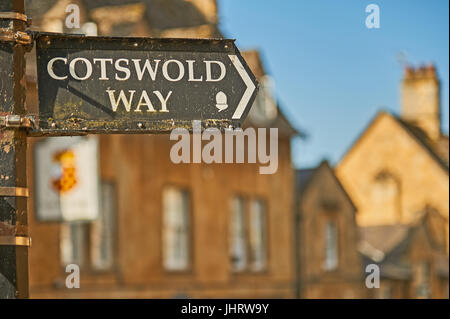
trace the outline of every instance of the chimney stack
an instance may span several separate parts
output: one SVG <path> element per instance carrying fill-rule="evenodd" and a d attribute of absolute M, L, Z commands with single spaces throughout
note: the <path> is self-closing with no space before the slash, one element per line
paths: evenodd
<path fill-rule="evenodd" d="M 440 83 L 438 78 L 436 69 L 434 65 L 428 64 L 427 66 L 423 66 L 416 68 L 408 65 L 405 69 L 404 78 L 402 84 L 402 118 L 406 121 L 418 127 L 424 131 L 431 140 L 436 141 L 440 138 L 441 134 L 440 93 Z"/>

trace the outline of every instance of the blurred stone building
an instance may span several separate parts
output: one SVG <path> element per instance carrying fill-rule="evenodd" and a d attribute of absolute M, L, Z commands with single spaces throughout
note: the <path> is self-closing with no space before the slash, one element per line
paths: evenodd
<path fill-rule="evenodd" d="M 296 296 L 302 298 L 426 298 L 448 298 L 449 259 L 446 250 L 445 226 L 448 221 L 440 213 L 428 206 L 420 213 L 418 219 L 410 223 L 383 224 L 368 226 L 358 225 L 357 219 L 359 212 L 346 190 L 328 163 L 324 160 L 318 168 L 298 170 L 296 174 L 295 208 L 296 222 Z M 380 280 L 378 288 L 371 288 L 372 281 L 366 284 L 367 279 L 375 269 Z"/>
<path fill-rule="evenodd" d="M 405 298 L 424 297 L 448 297 L 448 279 L 449 265 L 448 254 L 449 232 L 449 139 L 441 130 L 440 83 L 434 66 L 416 68 L 407 67 L 401 87 L 402 106 L 400 116 L 381 111 L 361 135 L 336 167 L 336 173 L 355 204 L 357 211 L 356 217 L 361 238 L 360 247 L 367 263 L 381 264 L 381 275 L 384 279 L 380 296 Z"/>
<path fill-rule="evenodd" d="M 317 168 L 298 170 L 296 176 L 296 203 L 295 207 L 296 219 L 297 287 L 297 296 L 301 298 L 365 298 L 363 261 L 358 250 L 359 235 L 355 217 L 357 211 L 351 199 L 336 176 L 334 171 L 327 161 L 323 161 Z"/>

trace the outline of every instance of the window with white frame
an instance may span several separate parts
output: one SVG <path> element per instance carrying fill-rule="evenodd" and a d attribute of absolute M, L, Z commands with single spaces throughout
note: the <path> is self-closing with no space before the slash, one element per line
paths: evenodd
<path fill-rule="evenodd" d="M 231 203 L 231 207 L 230 248 L 231 262 L 232 266 L 232 270 L 236 272 L 243 271 L 247 266 L 247 249 L 245 223 L 244 201 L 242 197 L 234 197 Z"/>
<path fill-rule="evenodd" d="M 243 197 L 237 196 L 232 199 L 231 206 L 230 241 L 230 255 L 233 272 L 240 272 L 248 270 L 255 272 L 259 272 L 265 270 L 267 265 L 266 220 L 266 211 L 265 202 L 261 200 L 251 200 L 250 205 L 246 205 Z M 250 208 L 248 214 L 246 208 Z"/>
<path fill-rule="evenodd" d="M 263 201 L 259 200 L 253 200 L 251 204 L 250 211 L 250 234 L 249 232 L 250 240 L 251 266 L 251 271 L 260 271 L 265 270 L 266 266 L 266 226 L 265 205 Z"/>
<path fill-rule="evenodd" d="M 101 204 L 99 218 L 91 223 L 90 231 L 91 265 L 93 269 L 102 271 L 111 269 L 113 267 L 114 259 L 115 226 L 116 210 L 116 197 L 114 183 L 102 182 L 101 189 Z"/>
<path fill-rule="evenodd" d="M 189 197 L 187 192 L 176 187 L 166 187 L 163 192 L 163 265 L 166 270 L 173 271 L 180 271 L 187 270 L 190 265 L 190 254 L 189 250 L 190 244 L 189 200 Z"/>
<path fill-rule="evenodd" d="M 65 267 L 70 264 L 75 264 L 81 267 L 85 265 L 86 260 L 86 255 L 87 243 L 86 239 L 87 233 L 87 223 L 70 222 L 61 224 L 60 233 L 60 243 L 61 263 L 63 267 Z"/>
<path fill-rule="evenodd" d="M 60 243 L 61 263 L 64 267 L 70 264 L 76 264 L 82 267 L 89 266 L 94 270 L 109 270 L 113 267 L 114 259 L 115 225 L 115 202 L 116 198 L 114 184 L 103 182 L 101 190 L 101 207 L 98 219 L 91 222 L 78 222 L 62 223 L 60 230 Z"/>
<path fill-rule="evenodd" d="M 324 268 L 326 271 L 330 271 L 335 270 L 338 266 L 338 231 L 336 223 L 332 221 L 328 221 L 325 225 L 325 253 Z"/>

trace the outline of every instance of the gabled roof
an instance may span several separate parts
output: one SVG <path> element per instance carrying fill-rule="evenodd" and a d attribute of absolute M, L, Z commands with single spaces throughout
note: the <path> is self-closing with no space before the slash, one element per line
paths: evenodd
<path fill-rule="evenodd" d="M 295 192 L 294 196 L 299 198 L 301 200 L 305 191 L 306 191 L 310 184 L 314 179 L 318 172 L 322 169 L 327 169 L 331 174 L 336 183 L 355 211 L 358 210 L 357 209 L 353 202 L 351 198 L 337 177 L 335 173 L 333 168 L 332 168 L 327 160 L 323 160 L 319 166 L 315 168 L 296 170 L 295 181 Z"/>
<path fill-rule="evenodd" d="M 312 178 L 312 176 L 317 169 L 318 168 L 308 168 L 310 169 L 305 169 L 297 170 L 296 173 L 296 189 L 298 194 L 302 194 L 306 188 L 306 187 L 308 183 Z"/>
<path fill-rule="evenodd" d="M 432 211 L 427 207 L 421 219 L 415 223 L 408 225 L 402 224 L 360 227 L 359 229 L 360 241 L 360 247 L 365 247 L 369 246 L 372 249 L 360 249 L 365 264 L 379 263 L 382 277 L 402 280 L 407 279 L 411 274 L 410 266 L 404 264 L 401 258 L 410 248 L 416 234 L 420 229 L 424 229 L 427 238 L 432 248 L 442 253 L 437 259 L 437 263 L 436 267 L 440 276 L 448 278 L 448 257 L 445 251 L 445 247 L 439 244 L 433 239 L 428 226 L 427 221 Z M 371 252 L 378 253 L 381 258 L 373 258 L 377 255 Z"/>
<path fill-rule="evenodd" d="M 413 138 L 430 156 L 447 174 L 449 174 L 448 151 L 448 136 L 442 135 L 440 140 L 436 143 L 433 143 L 426 135 L 423 131 L 393 114 L 386 111 L 380 111 L 357 138 L 344 155 L 341 160 L 341 163 L 348 156 L 363 139 L 370 130 L 383 116 L 389 116 Z"/>
<path fill-rule="evenodd" d="M 293 126 L 291 122 L 287 118 L 284 114 L 279 104 L 280 103 L 276 103 L 277 111 L 277 116 L 273 120 L 263 124 L 259 123 L 252 123 L 250 112 L 244 123 L 244 127 L 250 126 L 272 128 L 279 128 L 279 136 L 289 136 L 287 137 L 298 136 L 304 138 L 306 135 L 302 132 Z M 256 50 L 241 51 L 242 56 L 245 60 L 258 81 L 260 81 L 266 74 L 266 72 L 262 60 L 260 52 Z"/>
<path fill-rule="evenodd" d="M 448 171 L 449 169 L 449 161 L 448 144 L 449 140 L 448 136 L 442 135 L 438 141 L 434 142 L 430 140 L 423 130 L 411 124 L 397 116 L 392 115 L 404 128 L 412 136 L 419 142 L 440 165 Z"/>
<path fill-rule="evenodd" d="M 279 137 L 285 136 L 290 137 L 296 136 L 304 139 L 307 135 L 300 130 L 294 127 L 284 114 L 282 109 L 278 103 L 277 106 L 277 115 L 274 120 L 263 124 L 259 123 L 257 124 L 253 124 L 249 115 L 244 122 L 243 127 L 251 126 L 261 128 L 278 128 L 279 132 Z"/>
<path fill-rule="evenodd" d="M 382 225 L 361 227 L 358 229 L 360 238 L 360 240 L 364 241 L 368 243 L 375 249 L 382 252 L 384 254 L 386 254 L 393 250 L 402 241 L 403 241 L 408 234 L 410 228 L 408 225 L 400 224 L 395 224 L 393 225 Z"/>

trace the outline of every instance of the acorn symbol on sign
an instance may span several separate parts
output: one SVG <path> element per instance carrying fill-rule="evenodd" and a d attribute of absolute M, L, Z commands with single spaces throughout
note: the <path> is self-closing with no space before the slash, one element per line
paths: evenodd
<path fill-rule="evenodd" d="M 227 97 L 224 92 L 221 91 L 217 93 L 216 98 L 216 107 L 219 111 L 220 112 L 228 108 L 227 99 Z"/>

